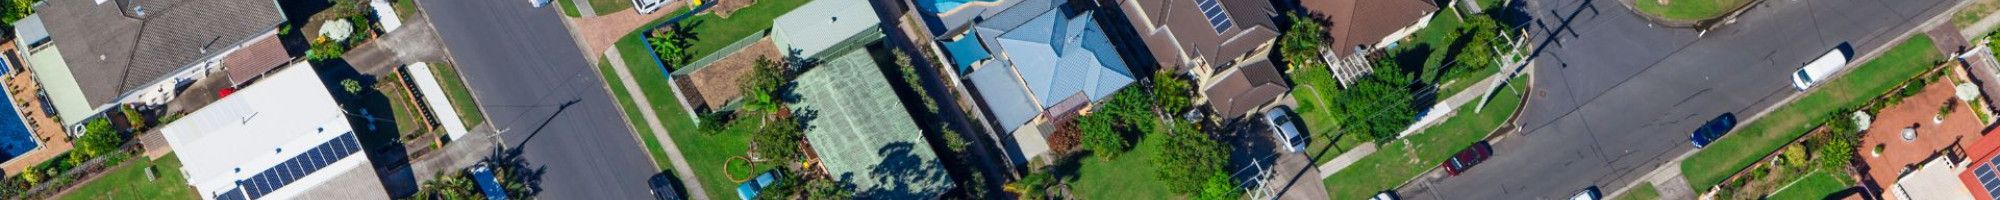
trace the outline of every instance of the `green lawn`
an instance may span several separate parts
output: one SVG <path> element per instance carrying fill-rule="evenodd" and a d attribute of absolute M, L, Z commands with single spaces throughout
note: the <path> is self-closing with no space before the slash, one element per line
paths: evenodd
<path fill-rule="evenodd" d="M 588 0 L 588 3 L 592 6 L 594 13 L 601 15 L 605 15 L 610 13 L 624 10 L 633 6 L 633 0 Z"/>
<path fill-rule="evenodd" d="M 1966 7 L 1960 10 L 1955 13 L 1952 22 L 1954 26 L 1963 29 L 1976 22 L 2000 8 L 2000 0 L 1971 0 L 1972 2 Z M 1967 38 L 1970 39 L 1978 39 L 1976 38 Z"/>
<path fill-rule="evenodd" d="M 1163 182 L 1155 177 L 1158 169 L 1152 160 L 1162 150 L 1164 139 L 1153 137 L 1145 137 L 1130 150 L 1113 160 L 1106 160 L 1096 157 L 1087 157 L 1077 158 L 1080 162 L 1073 185 L 1072 191 L 1083 199 L 1169 199 L 1176 198 Z"/>
<path fill-rule="evenodd" d="M 1474 112 L 1476 105 L 1463 105 L 1458 108 L 1457 114 L 1438 124 L 1403 139 L 1385 144 L 1376 152 L 1361 159 L 1349 167 L 1337 172 L 1324 181 L 1330 196 L 1336 199 L 1362 199 L 1381 191 L 1393 188 L 1440 164 L 1447 157 L 1483 139 L 1516 111 L 1522 100 L 1521 94 L 1512 91 L 1526 92 L 1520 84 L 1509 84 L 1508 88 L 1494 96 L 1483 111 Z M 1512 83 L 1527 83 L 1527 76 L 1513 78 Z"/>
<path fill-rule="evenodd" d="M 1940 57 L 1933 47 L 1932 39 L 1918 33 L 1876 58 L 1843 75 L 1821 85 L 1817 89 L 1789 104 L 1783 105 L 1758 119 L 1746 122 L 1736 130 L 1684 160 L 1680 167 L 1692 188 L 1710 188 L 1729 176 L 1745 168 L 1765 155 L 1776 150 L 1809 130 L 1830 111 L 1846 108 L 1857 108 L 1871 99 L 1898 87 L 1897 83 L 1913 77 L 1929 69 Z M 1740 117 L 1751 113 L 1738 113 Z"/>
<path fill-rule="evenodd" d="M 611 92 L 618 98 L 614 98 L 625 112 L 629 124 L 634 128 L 635 134 L 639 135 L 641 139 L 657 166 L 663 169 L 672 169 L 670 157 L 666 154 L 662 145 L 654 134 L 649 125 L 642 120 L 644 120 L 642 112 L 638 110 L 630 96 L 621 83 L 621 79 L 615 75 L 608 60 L 601 57 L 598 67 L 604 75 L 604 79 L 610 87 Z"/>
<path fill-rule="evenodd" d="M 572 17 L 581 17 L 579 10 L 574 5 L 572 0 L 556 0 L 549 3 L 555 4 L 562 9 L 565 16 Z"/>
<path fill-rule="evenodd" d="M 1659 192 L 1653 184 L 1647 183 L 1649 184 L 1641 184 L 1636 187 L 1629 190 L 1625 193 L 1613 198 L 1615 200 L 1657 200 L 1661 199 Z"/>
<path fill-rule="evenodd" d="M 103 176 L 89 182 L 81 183 L 72 190 L 57 199 L 70 200 L 115 199 L 200 199 L 196 192 L 186 182 L 186 178 L 180 171 L 181 164 L 177 157 L 171 153 L 156 160 L 147 160 L 142 157 L 135 157 L 103 173 Z M 145 172 L 146 167 L 152 167 L 156 168 L 157 179 L 148 182 Z"/>
<path fill-rule="evenodd" d="M 738 40 L 757 32 L 770 28 L 775 18 L 807 2 L 806 0 L 761 0 L 750 6 L 737 10 L 728 19 L 709 13 L 701 13 L 687 18 L 680 22 L 690 24 L 695 34 L 692 44 L 688 49 L 696 59 L 704 57 Z M 682 8 L 652 22 L 647 26 L 641 27 L 625 37 L 630 38 L 638 34 L 643 34 L 656 24 L 664 23 L 665 20 L 689 11 Z M 635 49 L 638 54 L 630 53 L 623 54 L 629 61 L 633 58 L 651 58 L 650 53 L 643 48 L 650 48 L 641 43 L 636 43 Z M 621 39 L 621 51 L 627 51 L 624 43 Z"/>
<path fill-rule="evenodd" d="M 1634 0 L 1639 11 L 1658 17 L 1675 20 L 1704 20 L 1719 17 L 1730 12 L 1739 7 L 1751 2 L 1751 0 L 1665 0 L 1669 2 L 1662 6 L 1661 0 Z"/>
<path fill-rule="evenodd" d="M 707 193 L 713 197 L 723 197 L 736 195 L 733 189 L 737 183 L 729 180 L 722 168 L 729 157 L 745 155 L 748 150 L 749 133 L 756 123 L 745 123 L 716 134 L 705 134 L 698 131 L 692 117 L 681 108 L 677 99 L 670 90 L 664 73 L 644 48 L 647 47 L 636 37 L 623 37 L 615 45 L 637 82 L 645 88 L 640 88 L 652 104 L 653 108 L 674 141 L 682 151 L 684 157 L 691 166 Z M 610 87 L 620 100 L 629 100 L 631 94 L 626 94 L 622 85 L 614 82 Z M 640 120 L 635 105 L 629 102 L 622 102 L 630 116 L 636 120 Z M 605 68 L 606 81 L 617 81 L 616 76 Z M 634 121 L 633 126 L 638 127 L 645 126 L 643 122 Z M 756 171 L 767 169 L 772 165 L 760 165 Z"/>
<path fill-rule="evenodd" d="M 449 63 L 432 63 L 430 66 L 435 73 L 447 96 L 452 101 L 452 105 L 460 116 L 463 123 L 467 126 L 477 126 L 484 122 L 484 115 L 477 103 L 467 87 L 456 70 L 456 67 Z"/>
<path fill-rule="evenodd" d="M 398 128 L 397 130 L 398 135 L 407 133 L 418 134 L 426 134 L 424 133 L 413 133 L 419 130 L 427 124 L 417 118 L 421 114 L 415 105 L 411 105 L 415 99 L 408 89 L 407 83 L 404 83 L 400 73 L 393 73 L 386 76 L 382 76 L 377 84 L 372 87 L 385 95 L 394 117 L 394 126 Z"/>
<path fill-rule="evenodd" d="M 398 17 L 402 19 L 407 20 L 412 19 L 418 9 L 418 7 L 415 3 L 416 0 L 396 0 L 392 7 L 395 11 Z"/>
<path fill-rule="evenodd" d="M 1822 171 L 1816 171 L 1808 175 L 1799 179 L 1782 189 L 1770 195 L 1768 199 L 1823 199 L 1828 195 L 1833 194 L 1852 187 L 1853 181 L 1847 176 L 1840 174 Z"/>

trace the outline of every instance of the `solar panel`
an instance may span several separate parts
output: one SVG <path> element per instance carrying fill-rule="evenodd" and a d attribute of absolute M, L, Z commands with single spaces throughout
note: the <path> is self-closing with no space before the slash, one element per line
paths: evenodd
<path fill-rule="evenodd" d="M 1216 0 L 1194 0 L 1197 4 L 1198 7 L 1207 18 L 1209 23 L 1215 31 L 1219 34 L 1227 30 L 1228 28 L 1233 26 L 1233 21 L 1223 7 L 1218 4 Z"/>
<path fill-rule="evenodd" d="M 331 163 L 357 152 L 360 148 L 351 131 L 332 140 L 310 149 L 254 176 L 238 184 L 240 190 L 247 195 L 249 199 L 261 198 L 271 192 L 325 167 Z"/>

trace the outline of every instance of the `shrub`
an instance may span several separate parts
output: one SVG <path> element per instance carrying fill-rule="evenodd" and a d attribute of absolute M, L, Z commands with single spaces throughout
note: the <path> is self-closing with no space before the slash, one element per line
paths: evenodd
<path fill-rule="evenodd" d="M 753 138 L 753 144 L 757 156 L 761 158 L 783 162 L 790 162 L 795 159 L 799 158 L 804 154 L 798 149 L 798 144 L 806 138 L 800 129 L 803 124 L 792 117 L 780 117 L 780 118 L 765 126 L 757 132 Z"/>
<path fill-rule="evenodd" d="M 1078 118 L 1076 124 L 1082 132 L 1083 137 L 1081 141 L 1082 145 L 1090 150 L 1101 159 L 1107 160 L 1114 159 L 1132 144 L 1128 141 L 1112 128 L 1113 125 L 1108 116 L 1100 115 L 1091 115 Z"/>
<path fill-rule="evenodd" d="M 1196 194 L 1201 192 L 1205 181 L 1214 174 L 1225 173 L 1223 168 L 1229 157 L 1230 147 L 1212 138 L 1207 134 L 1200 131 L 1192 124 L 1184 122 L 1175 122 L 1169 125 L 1169 132 L 1164 134 L 1165 140 L 1163 149 L 1170 149 L 1166 151 L 1160 151 L 1160 155 L 1152 159 L 1153 163 L 1161 168 L 1156 171 L 1156 177 L 1164 182 L 1171 191 L 1186 194 Z"/>
<path fill-rule="evenodd" d="M 1211 176 L 1203 183 L 1201 192 L 1193 199 L 1204 200 L 1234 200 L 1241 199 L 1242 193 L 1237 191 L 1237 186 L 1226 172 L 1218 172 Z"/>
<path fill-rule="evenodd" d="M 1795 168 L 1804 166 L 1807 162 L 1808 157 L 1805 146 L 1800 143 L 1793 143 L 1786 146 L 1780 156 L 1781 164 L 1788 168 Z"/>

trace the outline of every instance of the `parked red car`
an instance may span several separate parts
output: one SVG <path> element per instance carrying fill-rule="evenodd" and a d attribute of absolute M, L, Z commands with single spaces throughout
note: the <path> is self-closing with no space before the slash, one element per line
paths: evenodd
<path fill-rule="evenodd" d="M 1492 153 L 1489 143 L 1485 141 L 1479 141 L 1466 149 L 1461 151 L 1441 165 L 1450 175 L 1455 176 L 1482 162 L 1490 157 Z"/>

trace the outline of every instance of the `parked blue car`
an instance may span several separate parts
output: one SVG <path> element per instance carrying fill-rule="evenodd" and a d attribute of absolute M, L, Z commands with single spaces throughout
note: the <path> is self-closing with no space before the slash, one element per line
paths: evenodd
<path fill-rule="evenodd" d="M 1735 127 L 1738 122 L 1732 113 L 1725 113 L 1707 122 L 1693 132 L 1690 137 L 1691 143 L 1697 148 L 1702 148 L 1711 143 L 1719 139 Z"/>

